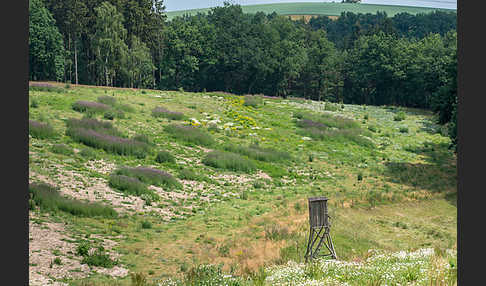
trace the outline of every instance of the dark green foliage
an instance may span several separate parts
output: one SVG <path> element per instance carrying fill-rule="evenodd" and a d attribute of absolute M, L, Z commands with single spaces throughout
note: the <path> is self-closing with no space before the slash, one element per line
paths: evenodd
<path fill-rule="evenodd" d="M 253 95 L 245 95 L 244 98 L 244 106 L 250 106 L 255 108 L 262 104 L 263 102 L 263 100 L 261 96 Z"/>
<path fill-rule="evenodd" d="M 31 100 L 30 107 L 33 108 L 38 108 L 39 104 L 37 99 L 35 98 Z"/>
<path fill-rule="evenodd" d="M 170 188 L 177 187 L 175 188 L 180 188 L 181 184 L 170 174 L 166 172 L 160 170 L 147 167 L 125 167 L 115 170 L 114 174 L 118 175 L 122 175 L 131 177 L 136 178 L 142 182 L 148 184 L 158 186 L 162 186 Z"/>
<path fill-rule="evenodd" d="M 57 136 L 57 135 L 53 128 L 50 124 L 36 121 L 32 120 L 29 120 L 29 133 L 33 138 L 42 139 L 53 138 Z"/>
<path fill-rule="evenodd" d="M 362 181 L 363 177 L 363 175 L 360 171 L 360 173 L 358 173 L 357 178 L 358 181 Z"/>
<path fill-rule="evenodd" d="M 151 229 L 152 227 L 152 225 L 150 221 L 145 220 L 141 222 L 141 225 L 142 229 Z"/>
<path fill-rule="evenodd" d="M 408 133 L 409 131 L 410 130 L 406 127 L 400 127 L 399 130 L 400 133 Z"/>
<path fill-rule="evenodd" d="M 65 156 L 73 155 L 74 153 L 73 149 L 70 147 L 64 144 L 54 144 L 51 148 L 51 152 L 58 154 L 67 155 Z"/>
<path fill-rule="evenodd" d="M 64 57 L 65 53 L 63 45 L 63 39 L 61 34 L 56 26 L 56 21 L 54 20 L 50 11 L 46 9 L 42 0 L 33 0 L 29 2 L 29 37 L 28 41 L 29 49 L 29 80 L 51 80 L 58 81 L 62 79 L 64 71 L 64 66 L 65 62 Z"/>
<path fill-rule="evenodd" d="M 62 262 L 60 257 L 56 257 L 53 261 L 54 264 L 58 265 L 62 265 Z"/>
<path fill-rule="evenodd" d="M 118 262 L 111 259 L 109 255 L 105 251 L 103 247 L 100 247 L 96 249 L 96 250 L 93 254 L 84 256 L 81 262 L 81 264 L 86 264 L 90 266 L 96 266 L 106 268 L 113 268 L 116 264 L 117 266 Z"/>
<path fill-rule="evenodd" d="M 213 167 L 223 169 L 235 171 L 250 172 L 256 170 L 256 165 L 251 161 L 234 153 L 223 151 L 210 151 L 202 161 L 203 164 Z"/>
<path fill-rule="evenodd" d="M 241 154 L 253 159 L 261 161 L 271 162 L 289 160 L 292 158 L 288 152 L 280 151 L 276 150 L 272 148 L 266 148 L 253 144 L 247 147 L 239 145 L 231 145 L 233 144 L 224 146 L 224 150 L 235 153 Z"/>
<path fill-rule="evenodd" d="M 184 285 L 219 285 L 238 286 L 243 285 L 237 280 L 229 280 L 224 278 L 224 274 L 222 270 L 222 265 L 198 265 L 193 267 L 186 272 L 185 273 L 183 281 Z"/>
<path fill-rule="evenodd" d="M 211 146 L 214 144 L 214 140 L 211 135 L 204 131 L 200 128 L 192 126 L 175 124 L 171 124 L 164 127 L 165 132 L 169 133 L 175 138 L 179 139 L 188 143 L 191 143 L 203 146 Z"/>
<path fill-rule="evenodd" d="M 29 186 L 29 192 L 36 206 L 40 207 L 41 210 L 53 212 L 62 211 L 76 216 L 87 217 L 94 217 L 98 216 L 110 218 L 117 216 L 117 212 L 110 207 L 101 205 L 97 203 L 88 203 L 68 198 L 61 196 L 55 187 L 44 183 L 31 183 Z"/>
<path fill-rule="evenodd" d="M 162 117 L 167 118 L 173 120 L 181 120 L 185 118 L 184 114 L 181 112 L 171 111 L 163 107 L 157 107 L 152 110 L 152 115 L 155 117 Z"/>
<path fill-rule="evenodd" d="M 165 150 L 162 150 L 158 152 L 156 157 L 155 160 L 156 162 L 160 163 L 164 163 L 166 162 L 171 163 L 175 163 L 175 157 L 169 152 Z"/>
<path fill-rule="evenodd" d="M 87 256 L 89 255 L 89 251 L 91 248 L 90 243 L 87 241 L 83 241 L 79 244 L 78 245 L 76 250 L 76 254 L 80 256 Z"/>

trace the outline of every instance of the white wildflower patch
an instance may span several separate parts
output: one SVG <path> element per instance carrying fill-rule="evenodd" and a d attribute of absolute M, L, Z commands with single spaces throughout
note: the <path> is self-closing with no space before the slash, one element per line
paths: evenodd
<path fill-rule="evenodd" d="M 311 140 L 313 139 L 309 137 L 305 137 L 305 136 L 301 138 L 302 140 L 307 141 Z"/>

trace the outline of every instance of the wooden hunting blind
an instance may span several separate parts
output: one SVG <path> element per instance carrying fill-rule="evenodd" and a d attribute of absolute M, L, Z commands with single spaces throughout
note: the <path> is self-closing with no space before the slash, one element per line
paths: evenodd
<path fill-rule="evenodd" d="M 305 256 L 306 262 L 320 256 L 330 256 L 335 259 L 337 258 L 330 234 L 330 226 L 327 205 L 328 198 L 324 197 L 312 197 L 308 198 L 309 212 L 309 218 L 310 230 L 307 248 Z M 326 247 L 329 253 L 320 253 L 322 244 Z"/>

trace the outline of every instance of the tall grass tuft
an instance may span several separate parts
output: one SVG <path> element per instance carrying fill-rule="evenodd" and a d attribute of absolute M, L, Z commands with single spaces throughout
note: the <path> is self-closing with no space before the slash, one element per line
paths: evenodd
<path fill-rule="evenodd" d="M 175 138 L 186 142 L 203 146 L 211 146 L 215 143 L 211 135 L 204 131 L 196 127 L 192 126 L 176 124 L 171 124 L 166 126 L 165 126 L 164 130 Z"/>
<path fill-rule="evenodd" d="M 33 183 L 29 184 L 29 192 L 32 200 L 41 210 L 54 212 L 61 211 L 77 216 L 86 217 L 94 217 L 98 216 L 110 218 L 117 216 L 117 212 L 110 207 L 95 203 L 88 203 L 73 199 L 68 198 L 61 196 L 56 187 L 41 182 L 39 183 Z"/>
<path fill-rule="evenodd" d="M 58 154 L 67 155 L 65 156 L 73 155 L 74 153 L 73 149 L 65 144 L 54 144 L 51 148 L 51 152 Z"/>
<path fill-rule="evenodd" d="M 152 168 L 146 167 L 123 167 L 115 171 L 115 174 L 120 175 L 136 178 L 142 182 L 152 185 L 158 186 L 162 186 L 170 188 L 177 187 L 175 188 L 180 188 L 181 184 L 170 174 L 164 171 Z"/>
<path fill-rule="evenodd" d="M 210 151 L 202 161 L 203 164 L 213 167 L 223 169 L 235 171 L 251 172 L 256 170 L 256 165 L 252 161 L 240 156 L 240 155 L 234 153 L 223 151 Z"/>
<path fill-rule="evenodd" d="M 291 159 L 289 152 L 279 151 L 272 148 L 267 148 L 261 147 L 255 144 L 248 146 L 233 145 L 231 144 L 224 146 L 224 150 L 231 152 L 236 153 L 247 156 L 250 158 L 261 161 L 272 162 L 287 160 Z"/>
<path fill-rule="evenodd" d="M 72 106 L 73 110 L 80 112 L 85 112 L 94 114 L 98 113 L 102 113 L 105 112 L 111 108 L 110 106 L 102 103 L 97 102 L 85 101 L 75 101 Z"/>
<path fill-rule="evenodd" d="M 34 138 L 40 139 L 44 139 L 56 137 L 56 133 L 53 128 L 50 124 L 32 120 L 29 120 L 29 134 Z"/>
<path fill-rule="evenodd" d="M 173 120 L 180 120 L 184 119 L 184 114 L 181 112 L 171 111 L 163 107 L 157 107 L 152 110 L 152 115 L 155 117 L 162 117 L 167 118 Z"/>

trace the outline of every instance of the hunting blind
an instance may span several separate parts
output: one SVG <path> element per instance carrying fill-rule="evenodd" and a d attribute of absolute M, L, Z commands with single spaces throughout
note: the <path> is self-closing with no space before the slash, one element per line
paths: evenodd
<path fill-rule="evenodd" d="M 330 233 L 330 226 L 327 205 L 328 198 L 324 197 L 314 197 L 308 198 L 310 231 L 305 258 L 306 262 L 320 256 L 330 256 L 334 259 L 337 259 Z M 329 252 L 321 254 L 320 251 L 323 244 Z"/>

